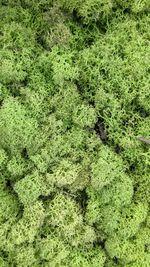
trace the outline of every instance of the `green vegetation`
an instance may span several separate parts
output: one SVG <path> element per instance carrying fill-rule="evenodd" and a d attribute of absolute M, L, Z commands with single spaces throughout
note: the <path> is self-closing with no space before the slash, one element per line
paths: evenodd
<path fill-rule="evenodd" d="M 144 0 L 24 0 L 1 0 L 0 5 L 0 267 L 127 267 L 150 267 L 150 154 L 149 145 L 139 141 L 138 137 L 150 138 L 150 24 L 150 0 Z"/>

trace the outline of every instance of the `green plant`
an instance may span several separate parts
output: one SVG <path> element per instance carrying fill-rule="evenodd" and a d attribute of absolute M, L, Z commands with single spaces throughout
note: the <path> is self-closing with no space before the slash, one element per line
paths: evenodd
<path fill-rule="evenodd" d="M 150 38 L 149 26 L 150 22 L 150 0 L 129 0 L 125 1 L 113 0 L 60 0 L 54 1 L 48 0 L 2 0 L 0 4 L 0 120 L 0 267 L 35 267 L 150 267 L 150 212 L 149 208 L 150 196 L 150 183 L 149 174 L 150 160 L 149 145 L 140 141 L 140 137 L 150 139 L 150 92 L 149 87 L 150 75 L 149 66 L 150 48 L 149 44 Z"/>

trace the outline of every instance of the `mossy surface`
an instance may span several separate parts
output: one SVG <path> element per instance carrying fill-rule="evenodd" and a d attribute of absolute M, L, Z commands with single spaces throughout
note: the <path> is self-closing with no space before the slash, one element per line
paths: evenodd
<path fill-rule="evenodd" d="M 0 267 L 111 267 L 150 267 L 150 146 L 138 138 L 150 139 L 150 25 L 150 0 L 144 0 L 66 0 L 23 0 L 0 0 L 0 7 Z"/>

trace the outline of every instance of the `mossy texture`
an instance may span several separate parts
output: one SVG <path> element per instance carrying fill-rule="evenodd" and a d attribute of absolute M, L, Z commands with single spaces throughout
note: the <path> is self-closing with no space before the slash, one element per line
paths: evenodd
<path fill-rule="evenodd" d="M 0 0 L 0 7 L 0 267 L 122 267 L 150 267 L 150 147 L 148 143 L 143 142 L 142 138 L 150 140 L 150 25 L 150 0 L 144 0 L 39 0 Z"/>

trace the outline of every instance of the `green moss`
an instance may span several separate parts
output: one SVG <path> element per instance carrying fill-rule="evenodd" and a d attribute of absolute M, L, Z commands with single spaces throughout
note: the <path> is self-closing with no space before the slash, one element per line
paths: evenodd
<path fill-rule="evenodd" d="M 104 0 L 59 0 L 55 1 L 45 0 L 24 1 L 20 0 L 2 0 L 0 4 L 0 115 L 0 266 L 35 267 L 41 266 L 46 267 L 150 267 L 150 215 L 149 208 L 150 196 L 149 165 L 150 160 L 149 145 L 138 138 L 150 139 L 150 96 L 149 83 L 150 77 L 149 66 L 150 50 L 149 41 L 150 7 L 149 0 L 134 1 Z"/>
<path fill-rule="evenodd" d="M 124 170 L 124 167 L 121 158 L 120 158 L 108 148 L 104 146 L 103 146 L 98 155 L 97 156 L 97 161 L 93 163 L 92 162 L 91 168 L 92 166 L 92 176 L 91 183 L 93 188 L 100 191 L 103 187 L 108 185 L 113 182 L 114 178 L 116 181 L 122 174 Z"/>
<path fill-rule="evenodd" d="M 31 206 L 26 206 L 24 209 L 23 216 L 17 222 L 17 223 L 12 226 L 11 230 L 8 235 L 7 240 L 7 247 L 9 251 L 13 250 L 15 245 L 20 245 L 26 243 L 33 243 L 35 238 L 43 223 L 45 215 L 44 214 L 44 210 L 43 206 L 41 202 L 36 202 Z"/>

